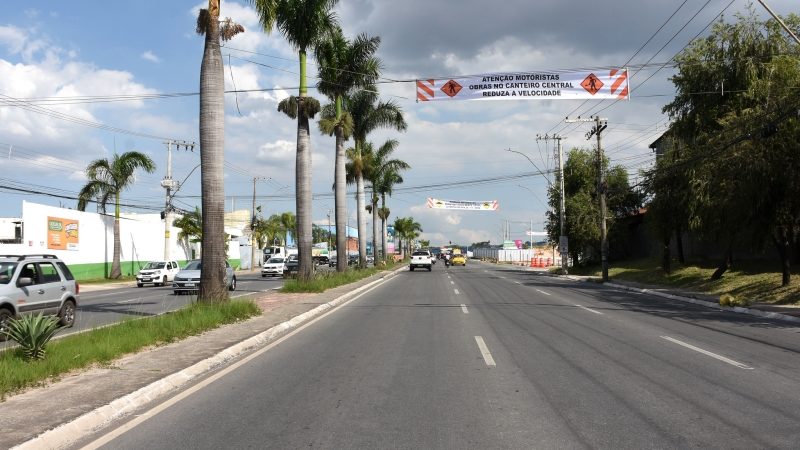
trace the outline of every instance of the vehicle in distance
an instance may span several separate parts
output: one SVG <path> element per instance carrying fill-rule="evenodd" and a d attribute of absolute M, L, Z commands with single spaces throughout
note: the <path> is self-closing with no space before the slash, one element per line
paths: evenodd
<path fill-rule="evenodd" d="M 192 260 L 187 263 L 185 267 L 178 272 L 174 279 L 172 286 L 175 296 L 184 293 L 190 293 L 199 291 L 202 264 L 200 260 Z M 226 272 L 225 281 L 229 290 L 232 291 L 236 289 L 236 278 L 232 268 L 226 260 L 225 265 Z"/>
<path fill-rule="evenodd" d="M 180 270 L 180 268 L 177 261 L 151 261 L 140 270 L 136 276 L 137 283 L 137 287 L 141 287 L 145 284 L 151 283 L 155 286 L 166 286 L 168 283 L 173 281 L 175 276 Z"/>
<path fill-rule="evenodd" d="M 452 266 L 458 265 L 465 266 L 466 264 L 466 259 L 464 255 L 460 253 L 456 254 L 454 254 L 451 258 L 451 262 L 450 262 Z"/>
<path fill-rule="evenodd" d="M 429 251 L 417 250 L 412 253 L 410 264 L 410 271 L 414 271 L 415 268 L 424 268 L 428 270 L 428 271 L 432 271 L 432 259 L 431 255 Z"/>
<path fill-rule="evenodd" d="M 79 297 L 79 285 L 65 263 L 54 255 L 1 255 L 0 260 L 0 340 L 5 340 L 5 333 L 11 320 L 23 315 L 39 313 L 58 316 L 60 326 L 70 327 L 74 325 L 76 309 Z"/>
<path fill-rule="evenodd" d="M 299 270 L 299 256 L 296 254 L 292 254 L 287 257 L 284 262 L 285 266 L 283 272 L 283 277 L 285 278 L 296 277 Z M 316 270 L 316 265 L 312 265 L 312 269 Z"/>
<path fill-rule="evenodd" d="M 285 266 L 285 258 L 281 257 L 271 257 L 267 262 L 263 264 L 261 272 L 262 277 L 273 276 L 282 276 Z"/>

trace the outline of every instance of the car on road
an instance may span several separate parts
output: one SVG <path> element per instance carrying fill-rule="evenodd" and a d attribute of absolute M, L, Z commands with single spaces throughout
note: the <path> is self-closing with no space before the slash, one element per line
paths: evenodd
<path fill-rule="evenodd" d="M 282 276 L 285 266 L 285 258 L 281 257 L 271 257 L 267 262 L 263 264 L 261 272 L 261 277 L 274 276 Z"/>
<path fill-rule="evenodd" d="M 190 293 L 199 291 L 202 265 L 201 260 L 193 260 L 188 262 L 184 268 L 180 270 L 175 277 L 172 285 L 174 294 L 177 295 L 184 293 Z M 234 291 L 236 287 L 236 277 L 232 268 L 226 260 L 225 262 L 226 274 L 225 281 L 229 290 Z"/>
<path fill-rule="evenodd" d="M 283 272 L 283 277 L 286 278 L 296 277 L 299 270 L 299 256 L 296 254 L 292 254 L 287 257 L 285 261 L 285 266 Z M 312 265 L 312 270 L 316 270 L 316 264 Z"/>
<path fill-rule="evenodd" d="M 57 317 L 61 326 L 72 327 L 75 321 L 75 313 L 79 297 L 79 285 L 65 263 L 54 255 L 1 255 L 0 260 L 0 340 L 4 340 L 10 321 L 23 315 L 40 313 Z"/>
<path fill-rule="evenodd" d="M 415 268 L 423 268 L 432 271 L 432 257 L 429 251 L 425 250 L 417 250 L 412 253 L 409 270 L 414 272 Z"/>
<path fill-rule="evenodd" d="M 136 276 L 137 283 L 137 287 L 143 287 L 143 285 L 151 283 L 155 286 L 166 286 L 168 283 L 173 281 L 175 276 L 180 270 L 180 268 L 177 261 L 151 261 L 140 270 Z"/>
<path fill-rule="evenodd" d="M 466 266 L 466 257 L 462 254 L 454 254 L 451 258 L 451 265 L 455 266 L 457 265 Z"/>

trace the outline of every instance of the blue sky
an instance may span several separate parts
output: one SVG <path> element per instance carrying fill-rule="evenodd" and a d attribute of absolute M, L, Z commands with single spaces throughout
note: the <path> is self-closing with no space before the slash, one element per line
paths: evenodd
<path fill-rule="evenodd" d="M 525 153 L 541 168 L 553 169 L 552 142 L 536 141 L 536 134 L 560 132 L 566 147 L 592 147 L 584 137 L 589 125 L 564 125 L 564 116 L 599 112 L 610 120 L 604 143 L 613 163 L 625 165 L 632 175 L 653 161 L 648 145 L 664 131 L 669 119 L 659 112 L 674 94 L 668 68 L 658 70 L 654 64 L 666 62 L 724 9 L 726 19 L 746 8 L 746 1 L 713 0 L 709 2 L 656 1 L 610 0 L 585 15 L 586 2 L 508 0 L 495 8 L 476 0 L 457 2 L 354 0 L 341 2 L 336 10 L 348 37 L 363 32 L 383 38 L 378 55 L 383 61 L 385 77 L 402 80 L 464 74 L 602 67 L 650 63 L 649 67 L 631 76 L 632 100 L 608 106 L 577 101 L 537 101 L 416 103 L 413 83 L 388 83 L 381 86 L 382 98 L 395 101 L 405 110 L 408 132 L 379 131 L 369 138 L 377 145 L 392 137 L 400 142 L 396 155 L 413 166 L 389 203 L 393 216 L 412 216 L 423 225 L 423 236 L 437 245 L 446 242 L 500 241 L 506 220 L 511 224 L 512 238 L 521 238 L 533 219 L 535 230 L 542 230 L 548 181 L 541 177 L 475 185 L 471 181 L 533 172 L 534 168 L 524 157 L 504 150 L 509 148 Z M 161 137 L 197 141 L 198 96 L 191 95 L 142 100 L 142 95 L 197 93 L 203 39 L 195 34 L 196 11 L 204 2 L 180 1 L 61 2 L 7 0 L 0 24 L 0 93 L 70 116 L 65 121 L 8 104 L 0 105 L 0 185 L 75 196 L 85 180 L 81 171 L 91 160 L 134 149 L 148 153 L 159 166 L 155 174 L 139 174 L 136 185 L 122 197 L 131 211 L 158 211 L 165 194 L 159 183 L 165 174 L 166 156 Z M 254 176 L 269 179 L 257 182 L 258 202 L 267 214 L 293 210 L 295 123 L 276 111 L 277 102 L 297 89 L 297 56 L 278 33 L 264 35 L 248 2 L 225 1 L 221 13 L 244 25 L 247 31 L 226 45 L 226 88 L 270 90 L 226 96 L 226 209 L 250 208 Z M 333 178 L 333 139 L 318 133 L 314 122 L 312 137 L 315 222 L 325 224 L 334 200 L 329 196 Z M 500 200 L 499 212 L 429 211 L 425 206 L 426 197 L 460 200 Z M 20 216 L 22 200 L 74 207 L 76 201 L 3 190 L 0 194 L 0 217 Z M 189 175 L 177 198 L 179 207 L 189 209 L 199 203 L 199 170 Z M 175 152 L 173 178 L 181 182 L 199 162 L 198 150 Z M 782 16 L 797 10 L 793 0 L 771 0 L 769 5 Z M 117 96 L 136 95 L 136 101 L 97 102 L 97 95 Z M 111 132 L 74 123 L 76 118 L 117 128 Z M 76 103 L 75 96 L 94 96 L 92 103 Z M 41 100 L 61 96 L 56 103 Z M 425 186 L 444 183 L 433 191 Z"/>

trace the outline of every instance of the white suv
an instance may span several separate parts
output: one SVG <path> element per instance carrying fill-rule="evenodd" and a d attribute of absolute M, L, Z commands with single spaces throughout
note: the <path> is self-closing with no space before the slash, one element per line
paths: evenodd
<path fill-rule="evenodd" d="M 0 255 L 0 340 L 4 340 L 9 321 L 21 315 L 39 313 L 58 316 L 60 326 L 73 327 L 79 295 L 79 286 L 66 264 L 54 255 Z"/>
<path fill-rule="evenodd" d="M 410 271 L 414 271 L 415 268 L 425 268 L 429 271 L 433 270 L 432 269 L 432 257 L 430 252 L 426 250 L 417 250 L 412 253 L 410 264 Z"/>
<path fill-rule="evenodd" d="M 153 283 L 154 286 L 164 286 L 173 281 L 176 274 L 181 270 L 176 261 L 152 261 L 140 270 L 136 277 L 137 283 L 137 287 L 141 287 L 147 283 Z"/>

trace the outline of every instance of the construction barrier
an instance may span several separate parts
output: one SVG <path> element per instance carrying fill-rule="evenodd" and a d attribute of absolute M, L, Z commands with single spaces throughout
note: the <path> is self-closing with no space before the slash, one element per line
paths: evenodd
<path fill-rule="evenodd" d="M 536 260 L 535 258 L 531 258 L 530 263 L 530 267 L 536 267 Z"/>

